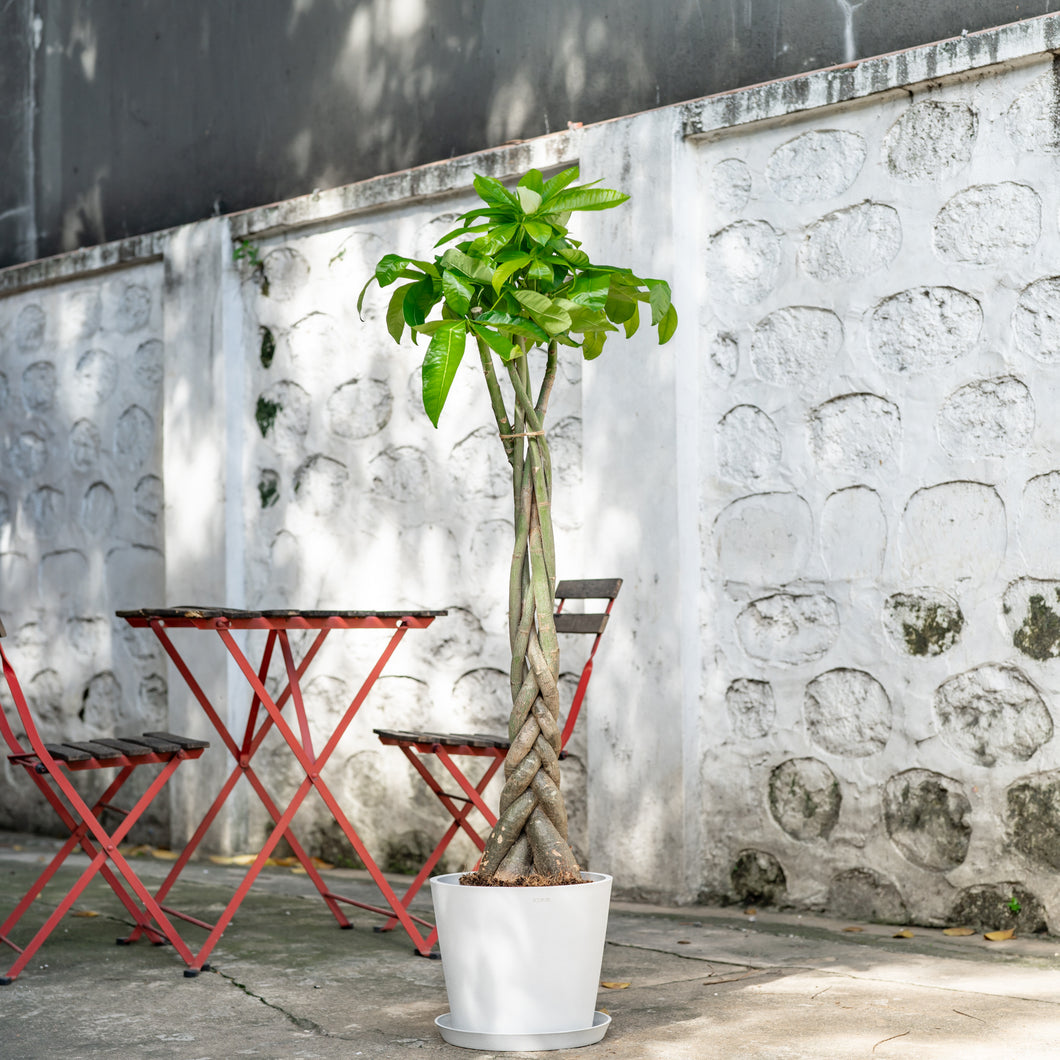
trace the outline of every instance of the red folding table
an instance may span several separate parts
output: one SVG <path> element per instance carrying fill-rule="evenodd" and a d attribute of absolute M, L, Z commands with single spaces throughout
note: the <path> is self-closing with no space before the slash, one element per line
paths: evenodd
<path fill-rule="evenodd" d="M 182 914 L 176 914 L 210 932 L 184 974 L 192 977 L 210 966 L 205 962 L 279 841 L 285 839 L 341 928 L 352 927 L 339 905 L 343 903 L 399 920 L 418 950 L 426 941 L 417 924 L 431 931 L 434 925 L 409 913 L 383 875 L 322 777 L 322 770 L 392 654 L 408 630 L 425 628 L 446 611 L 333 611 L 245 610 L 205 607 L 177 607 L 116 612 L 133 627 L 151 629 L 198 701 L 235 763 L 225 783 L 155 896 L 159 903 L 164 900 L 242 776 L 247 779 L 274 822 L 272 830 L 219 919 L 212 925 Z M 320 752 L 315 751 L 300 682 L 331 630 L 393 630 L 381 654 L 343 714 L 336 721 Z M 317 791 L 391 908 L 382 908 L 333 893 L 293 832 L 290 824 L 311 788 Z M 216 632 L 253 691 L 250 709 L 242 734 L 231 732 L 166 631 L 174 628 Z M 253 765 L 253 760 L 269 730 L 278 729 L 305 775 L 285 810 L 279 809 Z M 233 634 L 238 631 L 265 631 L 266 636 L 261 658 L 255 668 Z M 270 695 L 264 684 L 278 646 L 286 681 L 276 697 Z M 296 661 L 289 634 L 298 630 L 314 633 L 300 661 Z M 282 711 L 293 700 L 295 728 L 289 724 Z"/>

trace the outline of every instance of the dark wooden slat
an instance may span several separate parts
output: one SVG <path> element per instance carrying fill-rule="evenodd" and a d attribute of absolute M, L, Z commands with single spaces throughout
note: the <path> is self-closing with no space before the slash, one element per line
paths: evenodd
<path fill-rule="evenodd" d="M 108 759 L 122 756 L 120 752 L 105 744 L 93 740 L 88 741 L 63 741 L 63 746 L 87 753 L 92 758 L 101 758 Z"/>
<path fill-rule="evenodd" d="M 487 734 L 440 733 L 428 731 L 412 731 L 375 729 L 374 732 L 385 742 L 413 744 L 437 744 L 444 747 L 470 746 L 470 747 L 506 750 L 511 743 L 506 738 Z"/>
<path fill-rule="evenodd" d="M 45 747 L 55 760 L 62 761 L 86 761 L 94 759 L 96 756 L 88 751 L 82 750 L 68 744 L 45 743 Z"/>
<path fill-rule="evenodd" d="M 6 636 L 6 631 L 3 625 L 2 621 L 0 621 L 0 637 Z"/>
<path fill-rule="evenodd" d="M 617 596 L 622 584 L 622 578 L 612 578 L 608 579 L 589 579 L 560 581 L 556 586 L 555 596 L 559 599 L 613 599 Z"/>
<path fill-rule="evenodd" d="M 149 732 L 144 734 L 145 737 L 151 737 L 167 741 L 177 745 L 185 750 L 198 749 L 204 749 L 210 746 L 209 742 L 166 732 Z"/>
<path fill-rule="evenodd" d="M 166 754 L 173 754 L 181 749 L 179 745 L 171 741 L 146 734 L 134 737 L 122 736 L 118 738 L 132 743 L 141 745 L 155 753 Z"/>
<path fill-rule="evenodd" d="M 109 738 L 95 738 L 92 742 L 112 748 L 121 754 L 131 757 L 139 757 L 152 753 L 150 748 L 141 743 L 128 741 L 121 739 Z"/>
<path fill-rule="evenodd" d="M 309 619 L 344 618 L 358 619 L 365 618 L 439 617 L 448 614 L 445 610 L 407 609 L 399 610 L 288 610 L 284 609 L 254 610 L 189 605 L 185 606 L 148 609 L 118 610 L 114 613 L 120 618 L 153 619 L 204 619 L 225 618 L 234 620 L 262 618 L 268 619 L 301 618 Z"/>
<path fill-rule="evenodd" d="M 607 624 L 609 616 L 605 614 L 585 614 L 570 612 L 562 612 L 554 616 L 556 631 L 562 633 L 589 634 L 602 633 Z"/>

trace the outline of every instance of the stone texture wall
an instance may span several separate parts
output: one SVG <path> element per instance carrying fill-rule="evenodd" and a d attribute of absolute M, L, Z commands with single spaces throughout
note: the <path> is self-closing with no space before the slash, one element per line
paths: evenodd
<path fill-rule="evenodd" d="M 584 218 L 578 235 L 605 257 L 672 280 L 683 325 L 663 350 L 642 333 L 586 366 L 566 361 L 552 411 L 561 576 L 623 576 L 624 586 L 596 667 L 586 722 L 566 771 L 577 847 L 626 894 L 781 904 L 890 921 L 1057 928 L 1060 921 L 1060 745 L 1055 729 L 1060 691 L 1060 425 L 1060 206 L 1054 53 L 1060 42 L 1059 17 L 564 133 L 0 273 L 0 608 L 19 667 L 49 725 L 149 724 L 204 732 L 202 713 L 150 645 L 112 623 L 115 607 L 201 601 L 246 606 L 449 608 L 430 631 L 409 633 L 333 759 L 328 778 L 380 860 L 407 867 L 443 820 L 399 754 L 377 744 L 373 725 L 490 729 L 506 711 L 504 590 L 511 516 L 504 463 L 474 365 L 462 369 L 437 432 L 419 410 L 417 348 L 391 344 L 377 292 L 359 321 L 355 298 L 374 261 L 391 248 L 425 254 L 469 201 L 473 172 L 502 177 L 579 162 L 584 176 L 633 193 L 628 206 Z M 332 635 L 308 682 L 318 712 L 341 711 L 380 645 L 369 634 Z M 217 748 L 171 788 L 168 831 L 178 843 L 202 813 L 228 765 Z M 243 678 L 196 637 L 201 677 L 236 726 L 248 708 Z M 266 824 L 252 797 L 234 800 L 214 842 L 227 851 L 255 850 Z M 313 850 L 334 858 L 348 853 L 311 798 L 297 825 Z M 261 764 L 280 799 L 299 783 L 284 750 L 267 744 Z M 2 775 L 0 825 L 31 823 L 36 810 L 17 803 Z"/>
<path fill-rule="evenodd" d="M 46 737 L 83 738 L 116 726 L 126 732 L 166 728 L 167 682 L 160 653 L 113 618 L 114 610 L 161 597 L 163 589 L 161 441 L 163 346 L 161 339 L 161 266 L 148 265 L 17 294 L 0 302 L 0 610 L 23 684 Z M 51 813 L 17 775 L 3 758 L 0 824 L 24 829 Z M 169 833 L 165 805 L 154 806 L 140 832 L 162 839 Z"/>
<path fill-rule="evenodd" d="M 1060 606 L 1056 516 L 1060 502 L 1060 438 L 1052 411 L 1060 394 L 1056 77 L 1051 61 L 968 80 L 923 84 L 868 107 L 821 110 L 698 145 L 695 166 L 703 196 L 702 489 L 703 604 L 713 639 L 704 668 L 702 724 L 712 744 L 705 760 L 706 831 L 713 850 L 703 888 L 753 902 L 789 902 L 893 921 L 1008 920 L 1008 900 L 1018 898 L 1020 928 L 1037 929 L 1060 918 L 1060 749 L 1053 731 L 1060 683 Z"/>

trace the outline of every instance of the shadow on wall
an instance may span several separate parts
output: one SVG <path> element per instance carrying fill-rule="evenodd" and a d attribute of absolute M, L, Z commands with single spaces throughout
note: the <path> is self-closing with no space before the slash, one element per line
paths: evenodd
<path fill-rule="evenodd" d="M 698 96 L 769 77 L 808 70 L 843 60 L 847 22 L 831 0 L 807 0 L 788 9 L 778 0 L 751 8 L 740 0 L 677 3 L 663 20 L 645 5 L 594 0 L 576 5 L 550 0 L 534 5 L 503 5 L 461 0 L 361 0 L 352 3 L 312 0 L 269 8 L 239 0 L 225 5 L 179 5 L 161 21 L 151 6 L 51 5 L 23 32 L 40 43 L 28 52 L 19 35 L 3 48 L 4 65 L 24 76 L 21 96 L 0 77 L 0 97 L 16 107 L 34 98 L 33 127 L 9 161 L 5 184 L 27 188 L 28 203 L 10 204 L 37 214 L 31 240 L 4 243 L 0 265 L 109 241 L 283 199 L 545 133 Z M 801 17 L 809 6 L 821 8 L 818 19 Z"/>

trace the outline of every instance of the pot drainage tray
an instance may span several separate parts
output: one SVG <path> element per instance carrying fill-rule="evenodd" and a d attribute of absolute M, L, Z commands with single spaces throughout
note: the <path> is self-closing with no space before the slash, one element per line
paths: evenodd
<path fill-rule="evenodd" d="M 595 1043 L 602 1039 L 611 1021 L 611 1016 L 596 1010 L 591 1026 L 574 1030 L 531 1033 L 505 1033 L 462 1030 L 453 1026 L 450 1012 L 438 1017 L 435 1021 L 443 1039 L 450 1044 L 466 1048 L 502 1051 L 529 1051 L 574 1048 Z"/>

